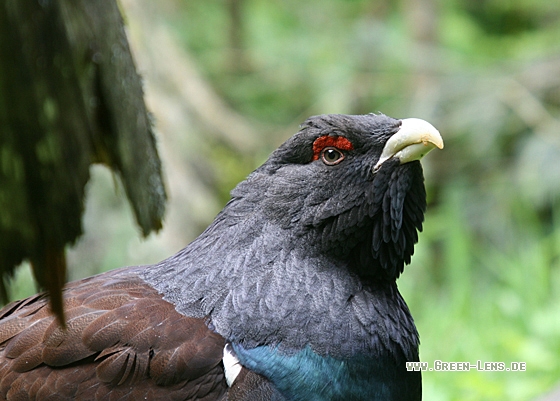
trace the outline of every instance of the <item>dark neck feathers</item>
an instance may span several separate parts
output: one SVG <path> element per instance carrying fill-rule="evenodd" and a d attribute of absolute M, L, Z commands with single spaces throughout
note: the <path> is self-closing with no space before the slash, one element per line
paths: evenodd
<path fill-rule="evenodd" d="M 344 358 L 359 354 L 369 356 L 391 355 L 396 358 L 417 359 L 418 335 L 406 304 L 398 292 L 395 280 L 410 259 L 423 218 L 425 196 L 421 168 L 418 162 L 377 172 L 388 176 L 381 180 L 369 180 L 370 192 L 360 193 L 359 205 L 334 215 L 335 204 L 311 204 L 308 199 L 283 199 L 281 191 L 267 203 L 255 189 L 246 193 L 242 183 L 233 193 L 233 198 L 204 233 L 182 251 L 145 272 L 144 278 L 174 304 L 179 312 L 208 319 L 212 328 L 229 340 L 236 341 L 249 348 L 264 344 L 278 345 L 287 349 L 301 349 L 308 345 L 318 354 Z M 267 183 L 266 177 L 259 177 L 258 169 L 248 180 L 254 189 L 256 179 Z M 286 212 L 281 203 L 291 202 L 295 211 Z M 297 213 L 297 207 L 310 209 L 305 214 Z"/>

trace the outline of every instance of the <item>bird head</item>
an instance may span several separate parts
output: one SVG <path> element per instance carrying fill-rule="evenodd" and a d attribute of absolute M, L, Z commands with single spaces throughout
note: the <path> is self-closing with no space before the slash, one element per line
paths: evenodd
<path fill-rule="evenodd" d="M 309 118 L 301 126 L 301 130 L 279 147 L 260 168 L 254 172 L 232 192 L 234 200 L 242 198 L 248 201 L 243 208 L 264 216 L 264 220 L 285 230 L 301 240 L 291 243 L 303 243 L 310 253 L 317 253 L 349 261 L 349 267 L 360 275 L 395 280 L 409 262 L 423 222 L 426 200 L 422 169 L 419 160 L 433 148 L 443 148 L 443 141 L 439 133 L 431 124 L 419 119 L 394 119 L 383 115 L 370 114 L 366 115 L 322 115 Z"/>

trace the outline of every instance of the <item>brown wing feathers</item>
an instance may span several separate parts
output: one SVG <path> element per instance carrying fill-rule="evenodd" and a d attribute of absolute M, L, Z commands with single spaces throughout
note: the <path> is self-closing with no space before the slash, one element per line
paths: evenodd
<path fill-rule="evenodd" d="M 133 274 L 127 275 L 125 269 L 117 272 L 94 277 L 70 284 L 64 291 L 67 330 L 62 329 L 50 312 L 46 298 L 40 295 L 7 305 L 0 313 L 0 399 L 100 399 L 134 400 L 139 399 L 190 399 L 221 400 L 227 390 L 221 362 L 224 339 L 208 329 L 203 320 L 182 316 L 152 288 Z"/>

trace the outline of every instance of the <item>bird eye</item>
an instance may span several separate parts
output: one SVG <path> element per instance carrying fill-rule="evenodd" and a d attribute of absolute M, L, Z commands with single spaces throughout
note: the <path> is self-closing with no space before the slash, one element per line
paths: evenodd
<path fill-rule="evenodd" d="M 332 147 L 326 147 L 321 153 L 321 157 L 323 162 L 327 165 L 335 165 L 339 163 L 344 159 L 344 155 L 341 151 L 336 148 Z"/>

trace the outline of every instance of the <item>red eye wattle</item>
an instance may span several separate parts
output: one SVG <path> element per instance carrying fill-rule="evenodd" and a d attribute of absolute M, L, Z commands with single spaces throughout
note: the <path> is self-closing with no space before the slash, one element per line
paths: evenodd
<path fill-rule="evenodd" d="M 347 138 L 340 136 L 331 136 L 325 135 L 316 139 L 313 144 L 313 160 L 317 160 L 321 159 L 326 165 L 334 165 L 339 163 L 345 158 L 345 151 L 349 151 L 354 149 L 353 145 Z"/>

